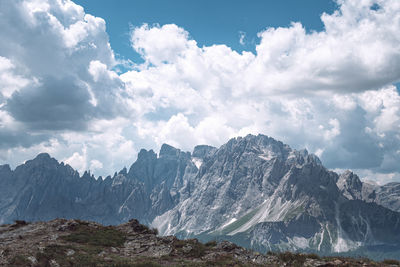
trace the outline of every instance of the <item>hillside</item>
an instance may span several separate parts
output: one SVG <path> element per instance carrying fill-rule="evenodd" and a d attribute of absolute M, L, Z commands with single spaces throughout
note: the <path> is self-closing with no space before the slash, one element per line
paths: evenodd
<path fill-rule="evenodd" d="M 156 231 L 140 224 L 137 220 L 131 220 L 127 223 L 116 226 L 105 226 L 92 222 L 77 220 L 56 219 L 48 222 L 27 223 L 23 221 L 18 221 L 13 224 L 4 225 L 0 226 L 0 266 L 128 266 L 136 267 L 143 266 L 261 266 L 398 266 L 399 262 L 392 260 L 387 260 L 383 262 L 374 262 L 367 259 L 357 259 L 333 257 L 321 258 L 314 254 L 270 253 L 264 255 L 253 251 L 247 250 L 227 241 L 202 243 L 195 239 L 185 240 L 180 240 L 173 236 L 158 237 Z"/>

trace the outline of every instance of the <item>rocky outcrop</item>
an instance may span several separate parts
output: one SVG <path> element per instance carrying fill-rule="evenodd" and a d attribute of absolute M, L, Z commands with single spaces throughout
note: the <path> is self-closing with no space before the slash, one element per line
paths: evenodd
<path fill-rule="evenodd" d="M 263 254 L 245 249 L 227 241 L 202 243 L 196 239 L 180 240 L 173 236 L 157 236 L 156 232 L 141 224 L 135 219 L 130 220 L 126 223 L 116 226 L 104 226 L 94 222 L 75 220 L 56 219 L 48 222 L 27 223 L 23 221 L 19 221 L 13 224 L 0 226 L 0 266 L 133 266 L 263 266 L 309 266 L 388 266 L 400 263 L 394 260 L 379 263 L 366 259 L 359 259 L 332 257 L 323 258 L 314 254 L 274 253 Z"/>

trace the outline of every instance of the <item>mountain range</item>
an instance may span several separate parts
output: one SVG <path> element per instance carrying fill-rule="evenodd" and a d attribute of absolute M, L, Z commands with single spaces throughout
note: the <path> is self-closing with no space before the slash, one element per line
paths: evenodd
<path fill-rule="evenodd" d="M 192 153 L 182 151 L 166 144 L 162 145 L 160 152 L 142 149 L 132 166 L 105 178 L 96 178 L 87 171 L 81 176 L 71 167 L 43 153 L 12 170 L 9 165 L 0 165 L 0 224 L 9 223 L 15 220 L 42 221 L 57 218 L 74 218 L 94 221 L 104 224 L 117 225 L 135 218 L 141 222 L 157 229 L 161 235 L 175 235 L 181 238 L 198 238 L 203 241 L 224 239 L 258 251 L 281 250 L 312 251 L 324 254 L 341 253 L 354 253 L 378 258 L 383 257 L 400 258 L 400 183 L 391 183 L 381 186 L 361 181 L 358 176 L 350 171 L 338 174 L 325 168 L 318 157 L 303 150 L 295 150 L 283 143 L 265 135 L 249 136 L 234 138 L 218 148 L 205 145 L 196 146 Z"/>

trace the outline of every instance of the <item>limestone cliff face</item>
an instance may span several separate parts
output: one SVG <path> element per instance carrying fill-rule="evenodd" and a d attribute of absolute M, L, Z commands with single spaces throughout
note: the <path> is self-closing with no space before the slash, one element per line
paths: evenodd
<path fill-rule="evenodd" d="M 141 151 L 136 162 L 131 167 L 128 173 L 125 169 L 106 179 L 96 179 L 87 171 L 81 176 L 68 165 L 58 162 L 47 154 L 42 154 L 11 171 L 7 164 L 0 167 L 0 223 L 9 223 L 16 219 L 23 219 L 29 221 L 49 220 L 55 218 L 78 218 L 97 221 L 106 224 L 116 224 L 134 218 L 140 218 L 142 222 L 150 223 L 155 216 L 159 215 L 175 206 L 180 197 L 180 190 L 186 183 L 187 176 L 198 171 L 191 159 L 190 153 L 185 153 L 164 144 L 159 157 L 152 151 Z"/>

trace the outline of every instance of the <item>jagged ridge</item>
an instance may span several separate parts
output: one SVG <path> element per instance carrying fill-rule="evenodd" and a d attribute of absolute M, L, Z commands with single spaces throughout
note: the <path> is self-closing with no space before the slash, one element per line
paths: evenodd
<path fill-rule="evenodd" d="M 192 154 L 166 145 L 162 146 L 158 156 L 154 151 L 140 150 L 137 160 L 132 166 L 104 179 L 95 179 L 88 171 L 81 177 L 70 166 L 59 163 L 46 154 L 41 154 L 12 171 L 7 165 L 0 166 L 0 222 L 10 222 L 16 218 L 30 221 L 47 220 L 58 217 L 87 219 L 107 224 L 118 224 L 134 217 L 159 229 L 161 234 L 173 234 L 183 237 L 197 237 L 204 240 L 217 239 L 229 239 L 245 246 L 263 251 L 273 249 L 310 250 L 328 253 L 346 251 L 372 245 L 397 245 L 400 239 L 399 186 L 393 183 L 382 187 L 362 183 L 357 176 L 349 172 L 339 175 L 326 169 L 315 155 L 310 154 L 305 150 L 297 151 L 282 143 L 264 135 L 233 138 L 219 149 L 208 146 L 196 146 Z"/>

